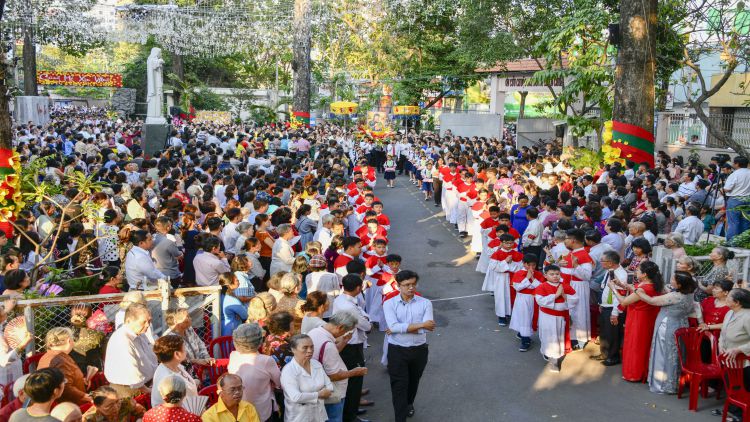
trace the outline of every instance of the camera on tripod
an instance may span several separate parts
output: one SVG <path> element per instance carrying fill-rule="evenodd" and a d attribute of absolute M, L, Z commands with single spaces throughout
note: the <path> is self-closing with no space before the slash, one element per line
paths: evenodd
<path fill-rule="evenodd" d="M 726 154 L 722 153 L 711 157 L 711 161 L 716 161 L 720 167 L 730 162 L 731 158 L 728 154 Z"/>

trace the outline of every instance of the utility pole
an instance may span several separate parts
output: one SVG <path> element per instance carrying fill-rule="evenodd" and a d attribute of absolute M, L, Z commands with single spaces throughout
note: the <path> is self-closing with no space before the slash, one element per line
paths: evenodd
<path fill-rule="evenodd" d="M 627 138 L 628 142 L 621 144 L 622 157 L 638 163 L 646 161 L 653 165 L 655 88 L 656 27 L 657 23 L 657 0 L 620 0 L 620 22 L 619 27 L 620 43 L 616 62 L 613 121 L 625 124 L 615 128 L 614 131 L 624 135 L 619 138 L 615 134 L 614 141 Z M 650 152 L 651 158 L 646 160 Z"/>
<path fill-rule="evenodd" d="M 310 116 L 311 78 L 311 21 L 311 0 L 295 0 L 294 7 L 293 23 L 295 28 L 293 44 L 293 60 L 292 67 L 294 72 L 293 91 L 293 116 L 302 123 L 309 124 Z"/>

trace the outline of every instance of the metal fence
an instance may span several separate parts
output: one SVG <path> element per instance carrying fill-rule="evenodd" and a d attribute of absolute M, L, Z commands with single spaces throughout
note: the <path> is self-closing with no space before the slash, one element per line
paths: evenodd
<path fill-rule="evenodd" d="M 727 148 L 714 137 L 710 136 L 705 125 L 695 114 L 661 113 L 660 117 L 666 126 L 666 134 L 665 144 L 669 145 L 692 146 L 701 146 L 715 148 Z M 750 146 L 750 114 L 743 112 L 737 112 L 733 114 L 712 114 L 708 117 L 711 123 L 734 140 L 744 146 Z"/>
<path fill-rule="evenodd" d="M 143 292 L 152 315 L 152 328 L 155 336 L 161 335 L 166 329 L 165 314 L 168 309 L 182 308 L 188 309 L 194 329 L 207 344 L 212 339 L 221 336 L 220 313 L 221 309 L 219 300 L 220 286 L 186 288 L 171 290 L 167 281 L 160 281 L 158 290 Z M 121 311 L 120 305 L 126 293 L 116 294 L 18 300 L 17 309 L 22 310 L 28 331 L 32 334 L 32 341 L 27 348 L 28 353 L 44 352 L 44 340 L 48 331 L 55 327 L 71 327 L 71 311 L 76 305 L 87 304 L 95 311 L 101 309 L 107 317 L 108 321 L 114 323 L 116 314 Z"/>
<path fill-rule="evenodd" d="M 750 251 L 744 249 L 728 248 L 735 252 L 735 258 L 727 262 L 727 268 L 733 280 L 736 282 L 740 280 L 747 281 L 750 274 Z M 670 280 L 676 269 L 676 261 L 673 259 L 671 250 L 661 246 L 655 247 L 652 255 L 652 259 L 660 268 L 665 280 Z M 713 264 L 708 256 L 692 256 L 699 264 L 698 269 L 694 275 L 697 277 L 702 277 L 708 275 L 713 268 Z"/>

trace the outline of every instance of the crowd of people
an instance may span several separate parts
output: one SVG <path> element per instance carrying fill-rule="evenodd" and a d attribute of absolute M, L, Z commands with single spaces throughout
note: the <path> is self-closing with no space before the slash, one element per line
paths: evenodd
<path fill-rule="evenodd" d="M 92 306 L 80 303 L 70 310 L 70 327 L 55 327 L 46 332 L 45 351 L 32 375 L 46 374 L 48 395 L 31 401 L 41 406 L 23 408 L 4 421 L 36 420 L 55 403 L 72 403 L 83 409 L 83 421 L 124 420 L 125 415 L 143 417 L 143 421 L 258 421 L 357 421 L 372 404 L 363 385 L 367 333 L 376 328 L 386 333 L 382 357 L 391 378 L 395 420 L 402 421 L 413 415 L 418 382 L 427 363 L 426 333 L 435 329 L 431 304 L 416 293 L 418 273 L 401 269 L 402 257 L 388 249 L 388 234 L 393 228 L 374 189 L 377 179 L 375 152 L 384 145 L 355 142 L 351 134 L 331 125 L 303 131 L 282 126 L 246 127 L 184 124 L 172 133 L 165 150 L 145 158 L 137 121 L 112 121 L 97 113 L 59 110 L 47 126 L 18 125 L 15 144 L 24 167 L 43 159 L 41 182 L 60 186 L 60 198 L 45 200 L 19 215 L 14 224 L 24 232 L 11 238 L 0 237 L 5 246 L 3 271 L 4 295 L 15 299 L 50 282 L 51 269 L 67 269 L 68 278 L 97 276 L 99 294 L 125 293 L 119 305 Z M 201 414 L 192 408 L 192 400 L 207 383 L 202 368 L 218 365 L 207 349 L 204 320 L 188 308 L 162 310 L 147 301 L 144 293 L 156 289 L 165 281 L 173 287 L 220 287 L 220 336 L 231 336 L 233 348 L 226 366 L 227 374 L 217 380 L 218 403 Z M 6 383 L 31 392 L 29 378 L 22 378 L 21 361 L 30 338 L 12 348 L 4 341 Z M 76 172 L 90 176 L 103 187 L 90 195 L 82 195 L 71 176 Z M 63 211 L 85 203 L 94 204 L 93 212 L 63 215 Z M 110 321 L 94 330 L 89 322 L 103 311 Z M 106 379 L 106 385 L 94 389 L 96 376 Z M 391 155 L 381 165 L 395 170 Z M 14 301 L 8 301 L 4 314 L 13 313 Z M 65 383 L 59 386 L 58 371 L 64 375 Z M 21 408 L 16 401 L 6 409 Z"/>
<path fill-rule="evenodd" d="M 750 353 L 750 293 L 728 266 L 734 252 L 720 245 L 711 252 L 712 270 L 699 275 L 699 264 L 685 253 L 684 246 L 696 244 L 706 232 L 734 237 L 749 227 L 740 209 L 750 195 L 748 160 L 688 164 L 660 153 L 653 168 L 633 163 L 604 165 L 597 169 L 572 169 L 558 143 L 518 148 L 510 140 L 410 132 L 375 140 L 329 124 L 298 130 L 282 124 L 261 126 L 182 123 L 172 132 L 165 149 L 151 157 L 144 156 L 139 121 L 107 119 L 103 113 L 62 110 L 45 126 L 18 125 L 14 144 L 24 167 L 45 159 L 40 182 L 60 186 L 60 193 L 19 213 L 14 223 L 24 234 L 0 235 L 0 269 L 3 295 L 16 299 L 46 283 L 51 269 L 65 270 L 70 277 L 98 277 L 98 294 L 127 293 L 111 317 L 112 334 L 87 327 L 97 308 L 79 304 L 70 311 L 71 326 L 48 330 L 44 354 L 33 373 L 22 377 L 21 362 L 30 337 L 14 342 L 0 341 L 0 367 L 6 371 L 5 385 L 14 384 L 16 414 L 0 408 L 0 420 L 36 420 L 68 402 L 85 409 L 83 421 L 122 420 L 123 415 L 143 416 L 144 421 L 223 420 L 356 421 L 373 402 L 366 399 L 364 349 L 373 328 L 386 332 L 381 361 L 389 370 L 395 421 L 414 416 L 417 387 L 428 360 L 427 333 L 435 329 L 431 303 L 416 292 L 419 274 L 402 268 L 402 257 L 389 247 L 390 220 L 374 190 L 380 176 L 389 189 L 401 173 L 424 194 L 424 200 L 441 209 L 476 259 L 476 270 L 486 275 L 481 289 L 494 295 L 494 309 L 499 325 L 516 332 L 522 353 L 537 345 L 550 370 L 559 371 L 565 355 L 598 340 L 602 352 L 593 358 L 608 366 L 621 365 L 624 380 L 647 381 L 652 392 L 675 393 L 679 374 L 674 331 L 692 324 L 717 334 L 719 351 L 733 357 Z M 143 293 L 157 288 L 161 279 L 176 287 L 221 286 L 221 336 L 231 336 L 234 349 L 228 357 L 227 373 L 217 380 L 218 402 L 200 416 L 187 410 L 205 384 L 200 368 L 216 365 L 204 340 L 204 324 L 187 309 L 169 309 L 162 318 Z M 661 237 L 677 262 L 677 270 L 668 281 L 650 255 Z M 89 195 L 76 188 L 76 172 L 91 176 L 102 188 Z M 64 217 L 60 209 L 69 203 L 94 205 L 93 212 Z M 98 369 L 108 385 L 91 388 Z M 14 314 L 12 299 L 0 315 L 3 320 Z"/>

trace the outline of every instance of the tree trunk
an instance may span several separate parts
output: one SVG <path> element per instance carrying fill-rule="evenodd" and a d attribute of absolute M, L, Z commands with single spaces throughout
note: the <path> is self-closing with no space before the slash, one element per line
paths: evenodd
<path fill-rule="evenodd" d="M 184 67 L 184 63 L 183 56 L 178 54 L 172 53 L 172 72 L 181 80 L 179 81 L 184 81 L 185 76 Z M 180 93 L 178 89 L 173 89 L 173 93 L 174 103 L 176 106 L 180 106 Z M 184 110 L 187 114 L 190 110 Z"/>
<path fill-rule="evenodd" d="M 11 119 L 9 110 L 10 98 L 8 94 L 8 87 L 7 78 L 9 73 L 6 58 L 4 43 L 0 43 L 0 149 L 12 149 L 12 138 Z M 0 10 L 3 10 L 5 2 L 4 0 L 0 0 Z"/>
<path fill-rule="evenodd" d="M 655 68 L 657 9 L 657 0 L 621 0 L 620 5 L 620 21 L 621 41 L 616 62 L 613 119 L 617 121 L 637 126 L 653 134 L 654 122 L 655 88 Z"/>
<path fill-rule="evenodd" d="M 518 119 L 522 119 L 524 117 L 525 111 L 525 104 L 528 93 L 528 91 L 520 91 L 519 94 L 520 94 L 520 98 L 519 111 Z"/>
<path fill-rule="evenodd" d="M 24 30 L 23 59 L 24 81 L 24 95 L 29 96 L 38 96 L 36 74 L 36 53 L 34 39 L 34 30 L 32 26 L 32 22 L 28 22 Z"/>
<path fill-rule="evenodd" d="M 293 19 L 295 30 L 293 44 L 293 67 L 294 73 L 293 112 L 310 113 L 311 82 L 311 65 L 310 61 L 311 41 L 310 14 L 311 16 L 311 0 L 295 0 L 294 7 L 294 15 Z"/>

